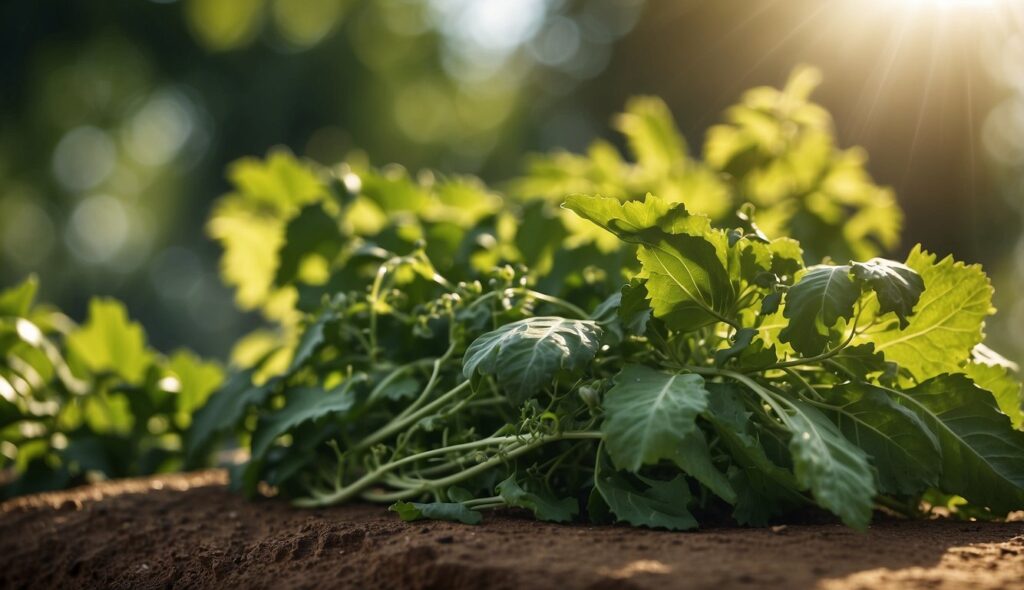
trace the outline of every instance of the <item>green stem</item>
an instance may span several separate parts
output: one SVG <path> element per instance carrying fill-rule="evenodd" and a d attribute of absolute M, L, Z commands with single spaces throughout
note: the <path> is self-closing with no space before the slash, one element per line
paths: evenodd
<path fill-rule="evenodd" d="M 465 381 L 437 398 L 437 399 L 418 410 L 409 414 L 400 415 L 383 427 L 360 441 L 350 449 L 350 452 L 358 452 L 382 441 L 399 432 L 448 402 L 470 386 L 470 381 Z"/>
<path fill-rule="evenodd" d="M 571 312 L 579 318 L 584 319 L 590 319 L 589 314 L 577 306 L 560 298 L 542 293 L 534 290 L 525 289 L 523 292 L 527 295 L 534 298 L 563 308 Z"/>
<path fill-rule="evenodd" d="M 312 497 L 295 500 L 295 505 L 302 507 L 322 506 L 343 503 L 361 494 L 366 499 L 385 502 L 400 500 L 416 496 L 431 490 L 444 488 L 474 476 L 502 463 L 515 458 L 549 442 L 560 440 L 601 439 L 601 433 L 593 431 L 576 431 L 544 436 L 540 436 L 526 442 L 522 437 L 512 436 L 491 438 L 430 450 L 388 463 L 365 475 L 350 485 L 330 493 L 316 494 Z M 426 480 L 414 488 L 398 492 L 363 494 L 364 490 L 375 483 L 384 476 L 401 467 L 436 456 L 501 444 L 509 444 L 511 448 L 503 451 L 487 460 L 460 472 L 437 480 Z"/>

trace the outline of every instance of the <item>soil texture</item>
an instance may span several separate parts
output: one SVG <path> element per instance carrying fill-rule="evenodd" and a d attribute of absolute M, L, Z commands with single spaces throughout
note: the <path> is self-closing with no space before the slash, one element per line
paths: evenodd
<path fill-rule="evenodd" d="M 104 483 L 68 491 L 19 498 L 0 505 L 0 588 L 284 588 L 543 589 L 806 588 L 838 589 L 871 588 L 1024 589 L 1024 522 L 978 523 L 945 520 L 913 521 L 881 520 L 863 534 L 834 524 L 794 525 L 764 529 L 727 528 L 678 533 L 614 526 L 602 527 L 540 523 L 516 514 L 489 515 L 479 527 L 437 522 L 403 523 L 381 506 L 357 505 L 319 510 L 298 510 L 279 500 L 246 501 L 228 491 L 224 472 L 207 472 Z"/>

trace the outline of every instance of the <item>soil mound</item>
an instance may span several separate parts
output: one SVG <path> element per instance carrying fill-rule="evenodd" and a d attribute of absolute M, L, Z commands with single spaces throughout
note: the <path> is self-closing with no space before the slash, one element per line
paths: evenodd
<path fill-rule="evenodd" d="M 1024 588 L 1024 523 L 968 523 L 948 521 L 884 521 L 861 534 L 837 525 L 806 525 L 758 529 L 716 529 L 690 533 L 673 533 L 621 527 L 570 526 L 541 523 L 515 515 L 492 515 L 477 527 L 435 522 L 403 523 L 380 506 L 359 505 L 312 511 L 297 510 L 278 500 L 247 502 L 227 491 L 224 472 L 208 472 L 105 483 L 63 492 L 20 498 L 0 505 L 0 588 L 286 588 L 543 589 L 800 588 Z"/>

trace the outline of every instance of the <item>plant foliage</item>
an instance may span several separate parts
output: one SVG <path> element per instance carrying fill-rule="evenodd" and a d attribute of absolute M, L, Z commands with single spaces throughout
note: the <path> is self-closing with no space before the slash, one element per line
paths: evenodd
<path fill-rule="evenodd" d="M 209 227 L 225 246 L 225 269 L 243 304 L 264 309 L 280 331 L 198 414 L 189 447 L 201 453 L 224 434 L 240 434 L 252 451 L 236 480 L 247 494 L 264 482 L 304 507 L 361 500 L 388 503 L 405 520 L 432 518 L 477 523 L 490 508 L 519 507 L 544 520 L 622 521 L 639 526 L 689 530 L 705 517 L 729 513 L 740 524 L 761 525 L 814 506 L 859 529 L 867 526 L 876 507 L 914 515 L 940 500 L 974 516 L 998 517 L 1024 506 L 1024 439 L 1019 385 L 1008 363 L 982 345 L 984 320 L 991 314 L 991 288 L 982 270 L 915 248 L 904 262 L 877 257 L 896 241 L 901 220 L 890 192 L 869 181 L 861 151 L 835 148 L 827 113 L 807 99 L 817 74 L 800 69 L 783 90 L 755 88 L 707 135 L 702 161 L 691 157 L 663 102 L 636 98 L 616 121 L 634 160 L 626 161 L 607 143 L 594 144 L 585 156 L 559 153 L 531 158 L 526 175 L 507 184 L 504 197 L 467 178 L 448 179 L 353 163 L 322 170 L 279 153 L 235 167 L 236 191 L 222 201 Z M 268 231 L 259 269 L 235 274 L 232 259 L 245 254 L 231 233 L 218 230 L 236 210 L 260 218 L 251 231 Z M 278 293 L 293 307 L 277 308 Z"/>
<path fill-rule="evenodd" d="M 556 523 L 580 519 L 681 530 L 724 514 L 743 525 L 763 525 L 808 508 L 827 511 L 851 527 L 866 528 L 876 507 L 915 516 L 940 502 L 973 517 L 999 517 L 1024 507 L 1024 416 L 1014 367 L 983 345 L 983 324 L 992 312 L 990 284 L 981 269 L 914 248 L 903 262 L 878 257 L 895 245 L 901 219 L 890 192 L 870 182 L 861 151 L 836 148 L 826 112 L 808 100 L 817 74 L 799 69 L 784 89 L 754 88 L 707 135 L 701 160 L 690 155 L 663 102 L 636 98 L 616 121 L 633 157 L 629 162 L 607 143 L 594 144 L 585 156 L 560 153 L 530 159 L 525 175 L 507 184 L 503 195 L 470 178 L 408 173 L 399 167 L 374 168 L 358 159 L 327 169 L 280 152 L 234 164 L 229 173 L 233 188 L 215 207 L 208 229 L 224 248 L 222 271 L 244 309 L 261 310 L 269 325 L 243 339 L 233 352 L 234 374 L 195 412 L 181 447 L 188 465 L 204 465 L 222 444 L 239 444 L 250 453 L 233 480 L 249 496 L 271 489 L 305 507 L 365 501 L 388 503 L 403 520 L 440 519 L 476 524 L 488 510 L 515 507 Z M 85 326 L 60 337 L 70 354 L 69 374 L 128 385 L 94 385 L 97 400 L 138 389 L 124 399 L 173 399 L 158 395 L 168 362 L 145 349 L 140 331 L 102 303 Z M 175 417 L 201 404 L 204 394 L 183 390 Z M 0 308 L 24 317 L 18 290 L 0 297 Z"/>
<path fill-rule="evenodd" d="M 194 413 L 221 384 L 223 369 L 184 350 L 165 358 L 148 347 L 142 327 L 130 321 L 123 305 L 108 299 L 93 299 L 85 323 L 77 325 L 56 309 L 35 303 L 37 280 L 32 278 L 0 294 L 0 467 L 5 481 L 0 481 L 0 495 L 5 496 L 59 488 L 92 479 L 134 476 L 183 468 L 182 440 Z"/>

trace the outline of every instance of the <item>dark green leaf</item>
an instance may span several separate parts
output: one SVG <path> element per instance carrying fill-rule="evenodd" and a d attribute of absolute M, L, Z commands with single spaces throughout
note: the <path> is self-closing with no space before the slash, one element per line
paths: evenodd
<path fill-rule="evenodd" d="M 361 380 L 358 376 L 347 379 L 344 383 L 328 392 L 318 388 L 299 388 L 286 392 L 286 403 L 284 407 L 262 418 L 253 433 L 252 442 L 252 454 L 254 458 L 261 458 L 277 438 L 303 423 L 329 416 L 337 417 L 346 413 L 352 408 L 356 400 L 352 387 Z"/>
<path fill-rule="evenodd" d="M 688 509 L 692 497 L 685 478 L 680 475 L 669 481 L 662 481 L 644 478 L 637 485 L 630 481 L 626 475 L 616 472 L 604 453 L 599 451 L 595 472 L 595 486 L 617 519 L 633 525 L 674 530 L 689 530 L 697 527 L 698 523 Z"/>
<path fill-rule="evenodd" d="M 508 505 L 529 510 L 540 520 L 556 522 L 569 522 L 578 514 L 579 510 L 578 502 L 574 499 L 568 498 L 559 499 L 551 496 L 549 492 L 544 491 L 528 492 L 515 481 L 515 476 L 511 476 L 497 486 L 496 491 Z"/>
<path fill-rule="evenodd" d="M 817 409 L 803 402 L 790 402 L 786 424 L 792 433 L 789 447 L 793 460 L 796 479 L 801 488 L 810 489 L 817 503 L 837 515 L 849 526 L 861 529 L 866 528 L 871 518 L 876 490 L 873 475 L 866 453 L 846 439 L 832 422 Z"/>
<path fill-rule="evenodd" d="M 742 328 L 737 331 L 733 337 L 731 345 L 727 348 L 716 351 L 714 355 L 716 365 L 722 367 L 732 359 L 738 357 L 751 343 L 753 339 L 757 334 L 758 330 L 754 328 Z"/>
<path fill-rule="evenodd" d="M 1024 508 L 1024 433 L 1014 430 L 1007 416 L 1000 412 L 991 394 L 977 387 L 972 381 L 962 374 L 938 376 L 906 391 L 890 390 L 895 399 L 919 416 L 937 436 L 940 444 L 943 464 L 940 486 L 945 492 L 958 494 L 973 503 L 986 507 L 999 514 Z"/>
<path fill-rule="evenodd" d="M 899 319 L 901 328 L 906 328 L 909 323 L 909 318 L 925 287 L 923 280 L 913 269 L 901 263 L 879 258 L 874 258 L 866 262 L 855 262 L 851 264 L 852 272 L 855 278 L 867 284 L 875 293 L 878 299 L 880 313 L 894 312 Z"/>
<path fill-rule="evenodd" d="M 663 459 L 671 459 L 677 456 L 687 435 L 697 430 L 696 417 L 707 407 L 707 394 L 702 376 L 694 374 L 669 374 L 639 365 L 628 365 L 615 377 L 613 387 L 605 394 L 604 407 L 606 416 L 601 428 L 609 456 L 618 468 L 636 472 L 644 465 L 654 464 Z"/>
<path fill-rule="evenodd" d="M 708 385 L 709 393 L 709 406 L 704 415 L 711 423 L 732 457 L 735 465 L 729 472 L 729 478 L 736 493 L 734 516 L 741 525 L 763 526 L 804 502 L 791 471 L 774 463 L 767 455 L 753 429 L 753 414 L 744 406 L 742 399 L 745 394 L 754 395 L 737 385 L 712 383 Z"/>
<path fill-rule="evenodd" d="M 415 503 L 400 501 L 391 506 L 390 510 L 397 513 L 403 521 L 409 522 L 420 520 L 439 520 L 457 522 L 472 525 L 479 524 L 482 520 L 482 513 L 472 510 L 460 503 Z"/>
<path fill-rule="evenodd" d="M 851 319 L 855 304 L 861 291 L 851 277 L 849 267 L 818 265 L 810 268 L 786 294 L 783 315 L 790 323 L 780 332 L 780 339 L 791 344 L 796 351 L 808 357 L 821 353 L 829 343 L 830 332 L 840 318 Z"/>
<path fill-rule="evenodd" d="M 190 462 L 199 459 L 199 454 L 207 450 L 216 437 L 239 426 L 249 407 L 261 404 L 279 384 L 279 380 L 273 379 L 260 386 L 254 386 L 251 380 L 258 369 L 250 369 L 231 376 L 223 386 L 210 397 L 206 404 L 195 413 L 186 441 L 186 453 Z"/>
<path fill-rule="evenodd" d="M 938 479 L 942 466 L 938 440 L 925 423 L 910 410 L 895 403 L 884 390 L 865 383 L 849 383 L 821 392 L 826 402 L 833 407 L 824 408 L 824 412 L 836 423 L 846 438 L 868 454 L 872 465 L 878 471 L 878 487 L 881 494 L 914 495 L 938 484 Z"/>
<path fill-rule="evenodd" d="M 621 302 L 618 312 L 623 328 L 627 333 L 638 336 L 643 336 L 646 332 L 647 323 L 650 319 L 652 312 L 647 300 L 648 296 L 646 288 L 642 281 L 635 279 L 623 287 L 621 291 Z"/>
<path fill-rule="evenodd" d="M 477 374 L 495 376 L 499 384 L 514 402 L 518 404 L 537 394 L 550 384 L 561 370 L 577 371 L 585 367 L 597 353 L 602 330 L 595 322 L 554 317 L 535 317 L 507 324 L 476 339 L 468 348 L 464 356 L 463 373 L 467 379 Z"/>

